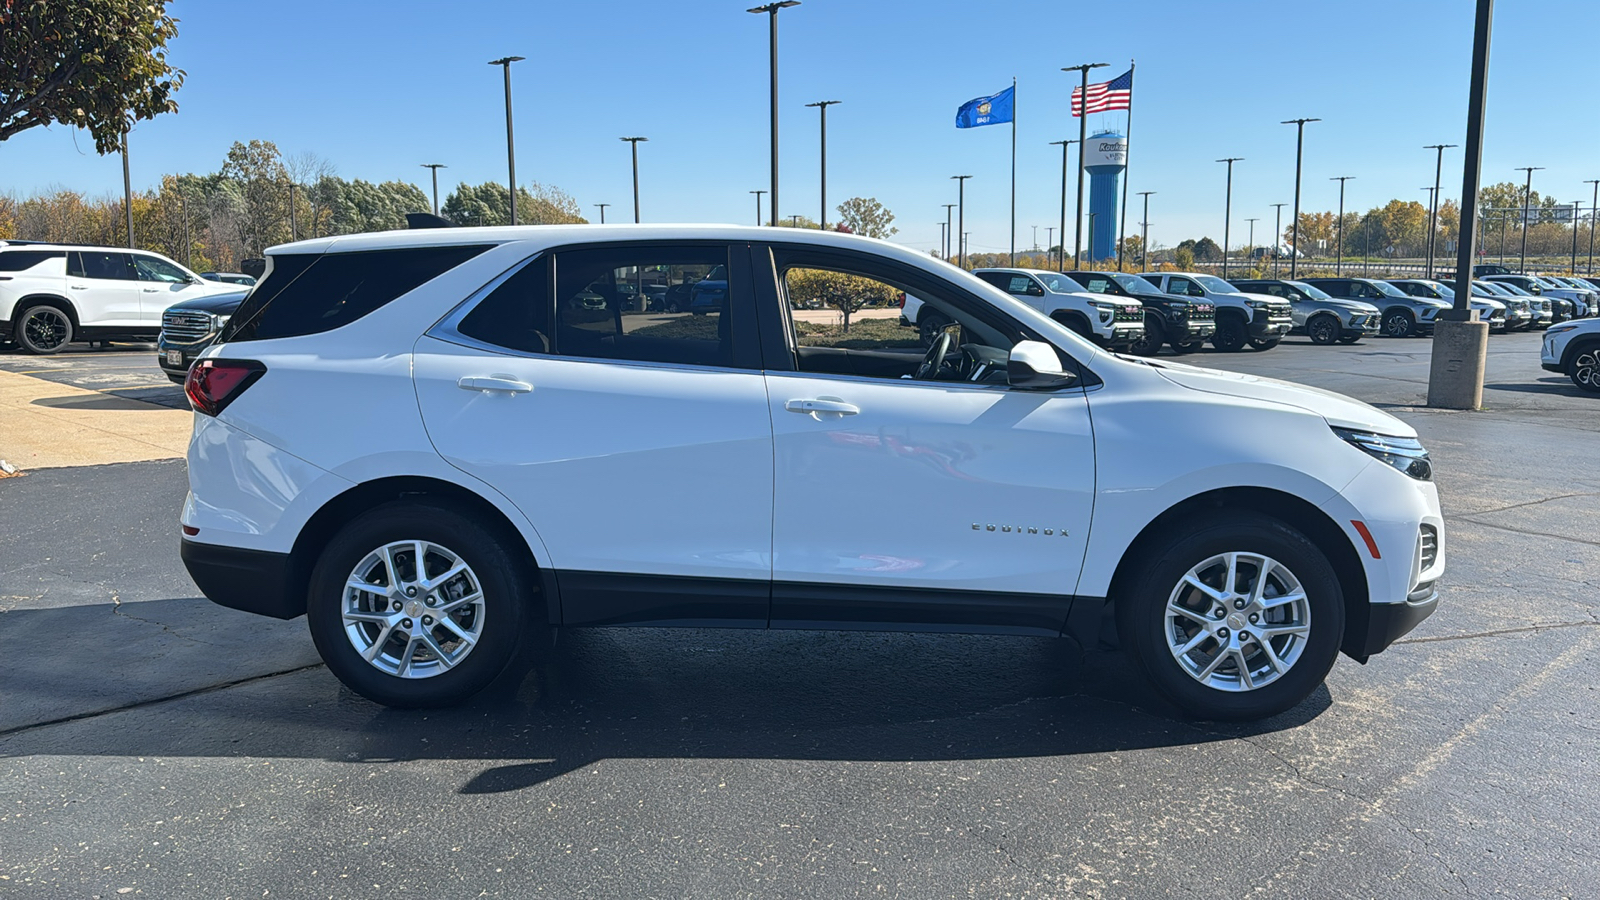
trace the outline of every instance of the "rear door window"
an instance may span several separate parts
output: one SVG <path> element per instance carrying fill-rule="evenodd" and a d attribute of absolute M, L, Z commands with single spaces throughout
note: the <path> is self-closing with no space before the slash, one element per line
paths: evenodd
<path fill-rule="evenodd" d="M 78 277 L 103 280 L 138 280 L 129 253 L 97 251 L 73 251 L 68 256 L 68 275 Z"/>
<path fill-rule="evenodd" d="M 455 245 L 313 255 L 293 254 L 274 256 L 272 270 L 249 296 L 234 317 L 224 341 L 264 340 L 321 333 L 352 323 L 415 288 L 489 249 L 493 245 Z"/>

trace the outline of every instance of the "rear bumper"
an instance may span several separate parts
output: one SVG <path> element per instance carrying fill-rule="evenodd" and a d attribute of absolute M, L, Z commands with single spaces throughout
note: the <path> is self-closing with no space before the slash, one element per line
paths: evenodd
<path fill-rule="evenodd" d="M 244 549 L 184 540 L 181 544 L 181 557 L 191 577 L 206 597 L 221 606 L 280 619 L 292 619 L 305 613 L 304 597 L 294 598 L 287 594 L 290 554 Z"/>

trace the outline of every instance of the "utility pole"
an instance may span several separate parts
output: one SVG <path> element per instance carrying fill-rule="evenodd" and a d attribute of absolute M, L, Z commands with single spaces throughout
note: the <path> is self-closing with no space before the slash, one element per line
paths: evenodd
<path fill-rule="evenodd" d="M 942 255 L 946 245 L 947 236 L 946 233 L 947 223 L 943 221 L 936 222 L 940 229 L 940 234 L 939 241 L 936 248 Z"/>
<path fill-rule="evenodd" d="M 943 204 L 947 214 L 946 221 L 944 251 L 944 257 L 948 262 L 951 258 L 952 254 L 951 250 L 954 232 L 953 228 L 952 211 L 959 204 Z"/>
<path fill-rule="evenodd" d="M 1149 222 L 1148 218 L 1149 196 L 1157 192 L 1151 191 L 1139 192 L 1143 199 L 1143 206 L 1141 246 L 1141 271 L 1148 271 L 1148 230 Z"/>
<path fill-rule="evenodd" d="M 1534 171 L 1541 170 L 1545 167 L 1520 167 L 1516 170 L 1527 172 L 1527 178 L 1524 197 L 1522 223 L 1521 246 L 1519 264 L 1519 272 L 1526 273 L 1526 253 L 1528 222 L 1531 199 L 1531 178 Z"/>
<path fill-rule="evenodd" d="M 958 245 L 959 252 L 958 267 L 965 269 L 965 254 L 966 245 L 964 225 L 964 181 L 974 176 L 968 175 L 957 175 L 950 178 L 958 181 L 958 202 L 957 206 L 958 214 L 957 235 L 959 236 Z"/>
<path fill-rule="evenodd" d="M 1054 246 L 1053 237 L 1055 226 L 1047 226 L 1047 242 L 1046 251 L 1047 257 L 1052 256 L 1051 248 Z"/>
<path fill-rule="evenodd" d="M 437 216 L 440 210 L 438 198 L 437 171 L 440 168 L 448 167 L 444 164 L 431 163 L 433 164 L 419 164 L 423 167 L 430 168 L 432 177 L 432 198 L 433 214 Z"/>
<path fill-rule="evenodd" d="M 802 214 L 790 214 L 791 222 L 791 227 L 798 229 L 798 220 Z"/>
<path fill-rule="evenodd" d="M 1427 244 L 1428 258 L 1426 269 L 1426 276 L 1430 281 L 1433 277 L 1434 261 L 1436 254 L 1436 238 L 1438 215 L 1438 203 L 1440 180 L 1442 169 L 1442 155 L 1443 149 L 1452 148 L 1458 145 L 1442 144 L 1425 146 L 1424 149 L 1433 149 L 1437 150 L 1436 165 L 1436 175 L 1433 194 L 1433 199 L 1430 211 L 1430 220 Z"/>
<path fill-rule="evenodd" d="M 179 194 L 185 242 L 185 266 L 192 269 L 192 240 L 189 219 L 187 212 L 187 200 L 186 191 L 180 186 L 178 190 Z"/>
<path fill-rule="evenodd" d="M 747 193 L 755 195 L 756 201 L 756 226 L 761 226 L 763 222 L 762 211 L 762 195 L 768 192 L 764 190 L 752 190 Z"/>
<path fill-rule="evenodd" d="M 1275 218 L 1275 226 L 1273 246 L 1272 250 L 1273 268 L 1273 277 L 1276 278 L 1278 274 L 1279 256 L 1279 249 L 1281 246 L 1281 214 L 1282 208 L 1287 204 L 1281 203 L 1272 204 L 1276 211 Z"/>
<path fill-rule="evenodd" d="M 1063 140 L 1049 143 L 1053 146 L 1058 145 L 1062 146 L 1062 170 L 1060 219 L 1061 249 L 1057 258 L 1058 266 L 1058 271 L 1064 271 L 1065 237 L 1065 220 L 1066 208 L 1068 161 L 1069 148 L 1074 143 L 1079 143 L 1073 140 Z M 1082 155 L 1080 146 L 1080 164 Z M 1081 201 L 1079 213 L 1081 218 Z"/>
<path fill-rule="evenodd" d="M 297 185 L 291 180 L 288 185 L 289 199 L 289 213 L 291 229 L 291 241 L 298 240 L 297 227 L 297 218 L 295 196 Z"/>
<path fill-rule="evenodd" d="M 635 137 L 623 137 L 619 139 L 630 143 L 632 152 L 633 200 L 635 225 L 640 223 L 639 174 L 638 167 L 637 147 L 639 142 L 646 142 L 650 139 L 646 137 L 633 136 Z"/>
<path fill-rule="evenodd" d="M 526 59 L 519 56 L 509 56 L 490 61 L 489 65 L 499 65 L 503 68 L 508 159 L 508 182 L 510 225 L 518 225 L 517 202 L 517 191 L 515 177 L 514 140 L 511 89 L 511 80 L 510 67 L 512 63 Z"/>
<path fill-rule="evenodd" d="M 1571 275 L 1576 276 L 1577 235 L 1579 227 L 1581 204 L 1581 200 L 1577 200 L 1573 203 L 1572 226 L 1572 242 L 1570 266 L 1569 271 Z"/>
<path fill-rule="evenodd" d="M 800 5 L 800 0 L 779 0 L 759 7 L 747 9 L 749 13 L 767 13 L 769 18 L 770 102 L 770 187 L 772 215 L 771 225 L 776 226 L 778 222 L 779 174 L 778 129 L 778 13 L 782 9 Z"/>
<path fill-rule="evenodd" d="M 1303 133 L 1305 123 L 1322 121 L 1318 118 L 1301 118 L 1285 121 L 1280 124 L 1297 124 L 1297 144 L 1294 201 L 1294 216 L 1291 227 L 1293 231 L 1290 279 L 1295 280 L 1297 273 L 1297 259 L 1301 252 L 1298 230 L 1300 211 L 1300 199 L 1303 156 Z"/>
<path fill-rule="evenodd" d="M 1080 97 L 1080 136 L 1078 140 L 1080 148 L 1080 155 L 1077 179 L 1077 205 L 1074 232 L 1074 255 L 1075 269 L 1080 265 L 1081 237 L 1083 214 L 1084 149 L 1087 136 L 1088 74 L 1091 69 L 1110 65 L 1104 62 L 1063 67 L 1062 71 L 1079 71 L 1081 76 Z M 1064 255 L 1064 227 L 1063 229 L 1063 257 Z"/>
<path fill-rule="evenodd" d="M 843 101 L 831 100 L 826 100 L 807 104 L 807 108 L 818 108 L 820 115 L 820 135 L 821 139 L 820 154 L 820 188 L 821 216 L 819 220 L 819 227 L 826 231 L 827 213 L 826 184 L 826 110 L 828 106 L 838 104 Z"/>
<path fill-rule="evenodd" d="M 1594 271 L 1594 253 L 1596 222 L 1596 218 L 1600 213 L 1600 179 L 1588 180 L 1584 182 L 1594 186 L 1594 196 L 1592 200 L 1590 220 L 1590 234 L 1588 261 L 1588 272 L 1592 275 Z"/>
<path fill-rule="evenodd" d="M 1216 161 L 1227 164 L 1227 183 L 1225 199 L 1225 224 L 1224 233 L 1222 275 L 1224 281 L 1228 276 L 1228 257 L 1230 246 L 1231 207 L 1231 173 L 1234 162 L 1242 160 L 1244 158 L 1225 158 Z"/>
<path fill-rule="evenodd" d="M 1033 233 L 1031 244 L 1032 250 L 1036 252 L 1038 250 L 1037 237 L 1037 225 L 1031 225 Z"/>
<path fill-rule="evenodd" d="M 128 138 L 129 126 L 125 124 L 121 136 L 121 151 L 124 185 L 124 205 L 126 220 L 126 241 L 129 248 L 135 248 L 133 217 L 131 202 L 131 184 L 128 149 Z"/>
<path fill-rule="evenodd" d="M 612 204 L 608 203 L 598 203 L 594 204 L 599 210 L 599 214 L 600 224 L 605 224 L 605 209 Z"/>
<path fill-rule="evenodd" d="M 1249 224 L 1249 237 L 1247 251 L 1247 258 L 1253 256 L 1254 246 L 1253 239 L 1254 223 L 1258 221 L 1258 217 L 1251 217 L 1246 219 Z"/>
<path fill-rule="evenodd" d="M 1337 222 L 1337 242 L 1336 275 L 1342 275 L 1342 239 L 1344 204 L 1345 182 L 1354 178 L 1356 176 L 1337 176 L 1329 179 L 1338 181 L 1340 185 L 1339 214 Z"/>

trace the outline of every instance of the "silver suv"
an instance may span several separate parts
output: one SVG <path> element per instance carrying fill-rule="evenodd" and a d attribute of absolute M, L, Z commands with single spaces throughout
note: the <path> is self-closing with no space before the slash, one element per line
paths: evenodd
<path fill-rule="evenodd" d="M 1381 333 L 1388 337 L 1404 337 L 1432 333 L 1437 314 L 1452 305 L 1439 300 L 1410 296 L 1385 281 L 1362 278 L 1311 278 L 1304 281 L 1336 298 L 1359 300 L 1373 304 L 1381 311 Z"/>

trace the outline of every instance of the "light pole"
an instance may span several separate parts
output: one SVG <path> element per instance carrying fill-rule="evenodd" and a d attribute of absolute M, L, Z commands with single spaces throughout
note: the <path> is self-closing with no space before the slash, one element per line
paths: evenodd
<path fill-rule="evenodd" d="M 780 0 L 758 7 L 747 9 L 748 13 L 765 13 L 769 15 L 770 71 L 770 193 L 772 197 L 772 225 L 777 226 L 779 166 L 778 139 L 778 12 L 782 9 L 800 5 L 800 0 Z"/>
<path fill-rule="evenodd" d="M 791 227 L 798 229 L 798 220 L 802 214 L 790 214 L 791 222 Z"/>
<path fill-rule="evenodd" d="M 766 190 L 752 190 L 747 193 L 755 195 L 756 201 L 756 225 L 759 227 L 762 223 L 762 197 L 766 192 Z"/>
<path fill-rule="evenodd" d="M 1431 280 L 1433 276 L 1434 259 L 1436 254 L 1436 237 L 1437 227 L 1439 186 L 1442 169 L 1442 155 L 1443 149 L 1456 147 L 1458 145 L 1441 144 L 1437 145 L 1426 145 L 1423 149 L 1435 149 L 1437 153 L 1436 162 L 1436 176 L 1434 186 L 1433 197 L 1430 213 L 1430 221 L 1427 245 L 1428 251 L 1428 259 L 1426 269 L 1426 277 Z"/>
<path fill-rule="evenodd" d="M 958 182 L 958 201 L 957 206 L 958 218 L 957 222 L 958 248 L 958 267 L 965 269 L 965 250 L 966 246 L 964 224 L 964 181 L 974 176 L 968 175 L 958 175 L 950 177 Z"/>
<path fill-rule="evenodd" d="M 940 232 L 939 241 L 937 247 L 938 251 L 942 254 L 946 241 L 946 233 L 947 223 L 943 221 L 939 221 L 935 223 L 939 226 Z"/>
<path fill-rule="evenodd" d="M 131 184 L 128 149 L 128 138 L 129 126 L 125 124 L 121 136 L 121 152 L 124 183 L 124 207 L 126 219 L 126 241 L 129 248 L 135 247 L 133 215 L 131 204 Z"/>
<path fill-rule="evenodd" d="M 291 240 L 298 240 L 297 218 L 295 196 L 297 185 L 291 180 L 288 185 L 289 201 L 289 214 L 291 229 Z"/>
<path fill-rule="evenodd" d="M 1033 236 L 1032 237 L 1031 246 L 1033 251 L 1037 252 L 1038 248 L 1037 241 L 1037 225 L 1032 225 Z"/>
<path fill-rule="evenodd" d="M 1058 265 L 1058 271 L 1064 271 L 1065 237 L 1065 220 L 1066 208 L 1068 161 L 1069 149 L 1072 144 L 1078 142 L 1071 140 L 1050 142 L 1051 146 L 1058 145 L 1063 146 L 1062 155 L 1062 171 L 1059 232 L 1062 236 L 1060 253 L 1057 259 Z"/>
<path fill-rule="evenodd" d="M 954 235 L 952 218 L 952 211 L 958 204 L 942 204 L 947 213 L 945 233 L 944 252 L 944 257 L 947 262 L 951 257 L 951 243 Z"/>
<path fill-rule="evenodd" d="M 437 178 L 437 169 L 447 167 L 445 164 L 434 164 L 420 164 L 421 167 L 430 168 L 432 179 L 432 203 L 434 215 L 439 215 L 439 208 Z"/>
<path fill-rule="evenodd" d="M 1139 192 L 1143 199 L 1143 214 L 1141 224 L 1142 228 L 1141 243 L 1141 269 L 1148 272 L 1148 229 L 1149 223 L 1148 216 L 1149 196 L 1157 192 L 1151 191 Z"/>
<path fill-rule="evenodd" d="M 519 56 L 509 56 L 490 61 L 489 65 L 498 65 L 503 67 L 507 138 L 510 224 L 514 225 L 518 224 L 514 152 L 514 141 L 512 108 L 510 67 L 512 63 L 526 59 Z"/>
<path fill-rule="evenodd" d="M 599 214 L 600 224 L 605 224 L 605 210 L 611 203 L 597 203 L 593 205 L 599 209 Z"/>
<path fill-rule="evenodd" d="M 639 175 L 638 165 L 637 146 L 639 142 L 647 142 L 649 138 L 638 136 L 620 137 L 620 141 L 629 142 L 631 146 L 632 156 L 633 193 L 634 218 L 635 224 L 640 223 Z"/>
<path fill-rule="evenodd" d="M 1231 211 L 1231 173 L 1233 165 L 1236 161 L 1240 161 L 1244 158 L 1225 158 L 1215 161 L 1227 164 L 1227 175 L 1225 201 L 1225 217 L 1224 240 L 1222 250 L 1223 256 L 1222 277 L 1225 281 L 1228 276 L 1228 257 L 1230 241 Z"/>
<path fill-rule="evenodd" d="M 1278 275 L 1279 255 L 1279 249 L 1281 245 L 1281 213 L 1284 203 L 1271 204 L 1275 209 L 1275 221 L 1274 242 L 1272 250 L 1273 268 L 1273 275 L 1275 279 Z"/>
<path fill-rule="evenodd" d="M 1345 186 L 1345 182 L 1354 178 L 1356 176 L 1337 176 L 1329 179 L 1340 182 L 1339 216 L 1337 220 L 1337 238 L 1336 275 L 1342 275 L 1342 240 Z"/>
<path fill-rule="evenodd" d="M 1247 258 L 1250 258 L 1253 254 L 1254 247 L 1253 240 L 1254 223 L 1259 220 L 1258 217 L 1251 217 L 1246 219 L 1249 224 L 1249 236 L 1247 248 Z"/>
<path fill-rule="evenodd" d="M 1293 232 L 1290 278 L 1294 280 L 1297 274 L 1297 259 L 1300 254 L 1298 228 L 1300 212 L 1300 196 L 1303 155 L 1303 132 L 1305 123 L 1322 121 L 1318 118 L 1301 118 L 1285 121 L 1280 124 L 1297 124 L 1297 147 L 1293 218 L 1291 227 Z"/>
<path fill-rule="evenodd" d="M 1519 263 L 1519 272 L 1526 272 L 1526 251 L 1528 222 L 1531 200 L 1531 179 L 1533 171 L 1541 170 L 1545 167 L 1520 167 L 1516 170 L 1527 172 L 1527 177 L 1524 198 L 1522 221 L 1521 247 Z"/>
<path fill-rule="evenodd" d="M 1095 63 L 1064 67 L 1062 71 L 1079 71 L 1081 76 L 1080 97 L 1080 136 L 1078 140 L 1080 147 L 1080 158 L 1077 179 L 1077 202 L 1074 232 L 1074 255 L 1075 269 L 1080 265 L 1079 260 L 1081 248 L 1081 231 L 1083 216 L 1084 155 L 1082 151 L 1087 137 L 1087 111 L 1088 102 L 1087 89 L 1088 85 L 1087 76 L 1091 69 L 1110 65 L 1106 63 Z M 1063 226 L 1063 258 L 1064 256 L 1064 224 Z"/>
<path fill-rule="evenodd" d="M 1593 275 L 1594 269 L 1594 252 L 1596 216 L 1600 214 L 1600 179 L 1588 180 L 1584 181 L 1594 186 L 1594 196 L 1592 200 L 1590 221 L 1591 229 L 1588 259 L 1588 272 Z"/>
<path fill-rule="evenodd" d="M 827 100 L 806 104 L 807 108 L 818 108 L 820 116 L 820 196 L 821 206 L 820 229 L 826 230 L 827 209 L 826 188 L 826 112 L 827 106 L 839 104 L 843 101 L 831 100 Z"/>
<path fill-rule="evenodd" d="M 1572 239 L 1570 265 L 1570 272 L 1575 278 L 1576 274 L 1577 236 L 1579 227 L 1579 212 L 1581 209 L 1581 200 L 1577 200 L 1573 202 L 1572 231 L 1573 235 Z"/>

